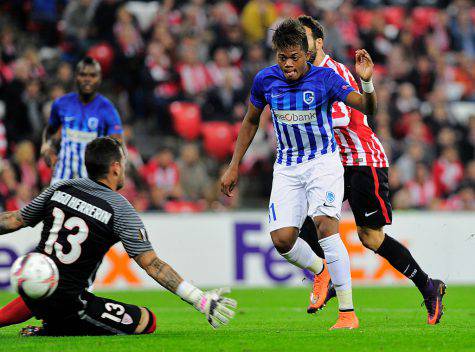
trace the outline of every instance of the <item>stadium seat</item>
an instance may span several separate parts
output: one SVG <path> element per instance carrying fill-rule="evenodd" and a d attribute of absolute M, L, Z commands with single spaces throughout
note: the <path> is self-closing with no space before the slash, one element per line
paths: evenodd
<path fill-rule="evenodd" d="M 354 19 L 358 26 L 362 29 L 369 29 L 371 26 L 374 13 L 373 11 L 365 9 L 358 9 L 354 11 L 354 16 L 353 14 Z"/>
<path fill-rule="evenodd" d="M 383 15 L 385 19 L 386 23 L 391 24 L 400 29 L 403 27 L 405 19 L 406 14 L 404 8 L 399 6 L 392 6 L 390 7 L 385 7 L 383 10 Z"/>
<path fill-rule="evenodd" d="M 165 204 L 164 209 L 166 212 L 171 213 L 184 213 L 197 212 L 201 212 L 205 210 L 205 204 L 200 202 L 178 201 L 170 201 Z"/>
<path fill-rule="evenodd" d="M 187 140 L 194 140 L 200 136 L 201 130 L 201 113 L 200 108 L 197 104 L 186 102 L 173 102 L 170 106 L 170 113 L 173 127 L 176 133 L 181 137 Z"/>
<path fill-rule="evenodd" d="M 106 74 L 110 72 L 114 59 L 114 51 L 111 45 L 107 43 L 100 43 L 93 46 L 88 50 L 87 55 L 93 58 L 99 62 L 101 66 L 103 73 Z"/>
<path fill-rule="evenodd" d="M 421 35 L 427 32 L 429 28 L 436 19 L 436 16 L 439 10 L 437 8 L 429 7 L 415 7 L 412 13 L 413 25 L 413 33 L 416 35 Z"/>
<path fill-rule="evenodd" d="M 203 136 L 203 146 L 206 153 L 210 156 L 214 158 L 219 160 L 223 160 L 230 155 L 233 143 L 233 126 L 226 122 L 208 122 L 203 124 L 202 132 Z"/>

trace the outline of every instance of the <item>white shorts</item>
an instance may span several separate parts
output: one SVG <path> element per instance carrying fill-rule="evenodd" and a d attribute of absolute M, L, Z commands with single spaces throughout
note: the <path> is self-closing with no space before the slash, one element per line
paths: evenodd
<path fill-rule="evenodd" d="M 269 228 L 271 232 L 284 227 L 301 227 L 307 215 L 311 217 L 325 215 L 339 220 L 341 216 L 341 210 L 344 193 L 344 170 L 337 152 L 321 156 L 305 163 L 288 166 L 276 164 L 274 168 L 272 190 L 269 205 Z"/>

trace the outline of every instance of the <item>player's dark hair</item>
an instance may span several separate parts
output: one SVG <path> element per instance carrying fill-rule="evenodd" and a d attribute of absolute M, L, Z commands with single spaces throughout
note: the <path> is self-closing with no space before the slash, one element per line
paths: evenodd
<path fill-rule="evenodd" d="M 98 61 L 91 57 L 87 56 L 86 55 L 76 66 L 76 72 L 80 72 L 84 67 L 89 66 L 93 66 L 100 74 L 101 72 L 101 67 Z"/>
<path fill-rule="evenodd" d="M 296 46 L 300 46 L 304 52 L 308 52 L 308 44 L 304 27 L 300 23 L 300 22 L 294 19 L 285 19 L 275 30 L 272 39 L 273 50 L 284 50 Z"/>
<path fill-rule="evenodd" d="M 312 34 L 314 40 L 319 39 L 319 38 L 324 39 L 325 35 L 323 26 L 316 20 L 310 16 L 304 15 L 302 15 L 298 17 L 298 21 L 305 27 L 307 27 L 311 30 Z"/>
<path fill-rule="evenodd" d="M 89 178 L 93 180 L 104 178 L 108 175 L 110 165 L 115 162 L 120 162 L 122 157 L 122 144 L 117 140 L 110 137 L 99 137 L 88 143 L 85 152 L 85 164 L 88 175 Z"/>

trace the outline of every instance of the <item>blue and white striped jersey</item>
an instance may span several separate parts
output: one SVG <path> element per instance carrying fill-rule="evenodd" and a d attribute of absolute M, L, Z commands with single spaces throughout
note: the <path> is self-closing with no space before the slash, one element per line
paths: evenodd
<path fill-rule="evenodd" d="M 277 138 L 277 163 L 289 166 L 301 163 L 315 158 L 321 155 L 336 152 L 337 146 L 333 132 L 331 108 L 334 101 L 345 101 L 348 94 L 354 90 L 352 86 L 330 68 L 318 67 L 308 64 L 310 68 L 308 72 L 298 80 L 293 82 L 287 80 L 278 65 L 271 66 L 263 69 L 255 77 L 251 91 L 250 101 L 257 108 L 262 109 L 269 103 L 272 115 L 275 133 Z"/>
<path fill-rule="evenodd" d="M 51 184 L 53 184 L 61 180 L 71 179 L 76 178 L 87 177 L 84 161 L 84 154 L 87 143 L 98 137 L 122 133 L 122 124 L 118 112 L 110 101 L 99 93 L 92 101 L 85 105 L 81 102 L 78 93 L 70 93 L 57 99 L 53 103 L 49 121 L 49 125 L 56 128 L 62 127 L 62 133 L 61 146 Z"/>

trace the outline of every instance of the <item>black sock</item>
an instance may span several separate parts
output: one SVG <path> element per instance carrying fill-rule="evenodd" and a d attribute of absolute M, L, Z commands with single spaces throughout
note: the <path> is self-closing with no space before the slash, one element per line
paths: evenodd
<path fill-rule="evenodd" d="M 386 234 L 380 248 L 375 252 L 384 258 L 397 270 L 411 280 L 412 280 L 422 294 L 425 295 L 425 293 L 429 278 L 427 274 L 422 270 L 412 256 L 408 249 L 396 240 Z"/>
<path fill-rule="evenodd" d="M 324 253 L 319 243 L 316 229 L 315 225 L 313 221 L 310 217 L 306 217 L 305 221 L 301 228 L 299 233 L 299 237 L 306 241 L 317 256 L 324 259 Z"/>

